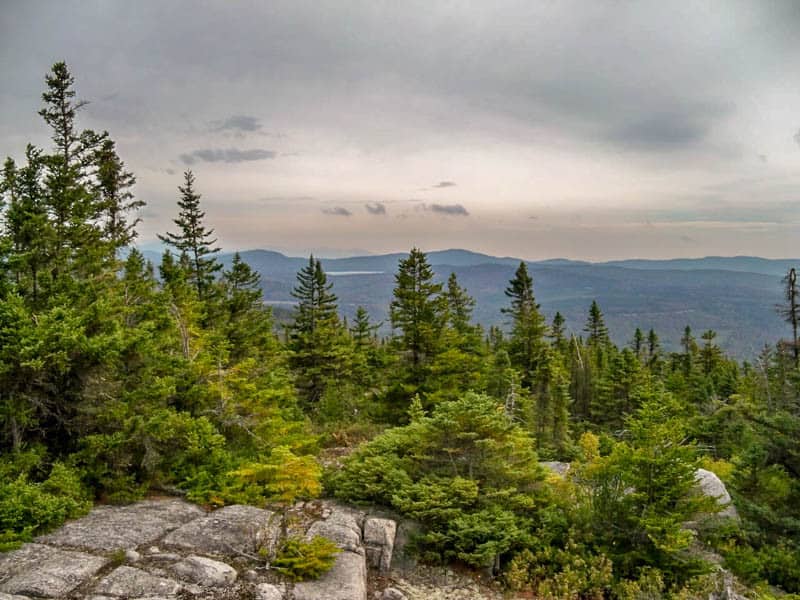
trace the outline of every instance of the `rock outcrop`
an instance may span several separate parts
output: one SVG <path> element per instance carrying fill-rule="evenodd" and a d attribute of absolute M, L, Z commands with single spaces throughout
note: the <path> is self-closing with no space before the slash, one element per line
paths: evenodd
<path fill-rule="evenodd" d="M 738 513 L 735 507 L 732 503 L 731 497 L 724 484 L 715 473 L 701 468 L 695 472 L 695 477 L 699 491 L 704 495 L 710 497 L 715 498 L 722 509 L 716 516 L 724 518 L 728 518 L 739 519 Z"/>
<path fill-rule="evenodd" d="M 0 600 L 31 600 L 35 598 L 54 598 L 74 600 L 232 600 L 240 598 L 263 600 L 368 600 L 368 565 L 375 573 L 388 571 L 392 562 L 396 528 L 394 521 L 328 502 L 309 503 L 295 508 L 307 539 L 319 535 L 333 540 L 341 549 L 332 569 L 318 580 L 293 584 L 281 580 L 258 555 L 259 548 L 272 546 L 280 534 L 280 520 L 274 512 L 248 506 L 231 506 L 209 513 L 181 500 L 164 499 L 147 501 L 127 506 L 105 506 L 96 508 L 86 516 L 11 552 L 0 555 Z"/>

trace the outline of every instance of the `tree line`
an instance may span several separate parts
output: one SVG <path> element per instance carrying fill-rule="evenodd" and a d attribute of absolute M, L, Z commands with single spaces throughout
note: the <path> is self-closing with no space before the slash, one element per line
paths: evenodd
<path fill-rule="evenodd" d="M 710 329 L 698 335 L 686 326 L 678 352 L 663 351 L 656 332 L 635 329 L 624 348 L 612 343 L 599 305 L 592 301 L 582 330 L 570 333 L 560 312 L 549 323 L 541 312 L 527 265 L 522 261 L 506 289 L 505 323 L 485 330 L 471 320 L 475 302 L 453 274 L 438 282 L 424 252 L 414 248 L 398 264 L 389 315 L 393 333 L 383 338 L 363 307 L 349 324 L 339 315 L 335 289 L 313 255 L 297 275 L 294 316 L 282 331 L 262 299 L 260 277 L 236 254 L 225 269 L 192 172 L 183 174 L 172 231 L 160 236 L 168 248 L 158 265 L 150 264 L 134 246 L 141 202 L 134 194 L 135 176 L 128 171 L 108 133 L 78 129 L 79 102 L 67 65 L 58 62 L 47 76 L 40 114 L 53 134 L 50 150 L 27 145 L 23 161 L 5 160 L 0 187 L 0 547 L 10 548 L 88 509 L 92 502 L 127 502 L 159 489 L 208 505 L 277 502 L 286 507 L 296 499 L 327 493 L 350 501 L 379 503 L 418 520 L 424 526 L 415 546 L 425 560 L 462 563 L 489 570 L 509 586 L 545 597 L 690 597 L 709 584 L 711 570 L 700 549 L 712 549 L 743 581 L 800 593 L 800 452 L 800 378 L 797 337 L 798 307 L 794 270 L 785 278 L 786 303 L 779 307 L 794 337 L 765 348 L 755 360 L 738 364 L 723 353 Z M 715 471 L 730 487 L 742 522 L 690 529 L 685 524 L 716 510 L 692 491 L 697 467 Z M 539 460 L 571 462 L 572 476 L 562 479 L 546 475 Z"/>

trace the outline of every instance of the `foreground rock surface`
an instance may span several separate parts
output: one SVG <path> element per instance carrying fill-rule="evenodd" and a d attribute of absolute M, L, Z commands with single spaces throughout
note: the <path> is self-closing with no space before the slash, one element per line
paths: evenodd
<path fill-rule="evenodd" d="M 328 600 L 367 600 L 367 573 L 365 555 L 343 550 L 337 557 L 336 562 L 330 571 L 317 580 L 299 583 L 294 586 L 293 595 L 293 600 L 318 600 L 324 598 Z"/>
<path fill-rule="evenodd" d="M 389 582 L 377 576 L 379 571 L 385 574 L 392 564 L 397 526 L 394 520 L 328 502 L 312 502 L 294 507 L 303 525 L 294 533 L 310 538 L 319 534 L 332 540 L 342 549 L 332 569 L 318 580 L 294 584 L 280 581 L 259 556 L 259 548 L 272 546 L 280 533 L 280 518 L 270 511 L 248 506 L 229 506 L 210 513 L 180 500 L 160 498 L 126 506 L 98 506 L 90 514 L 9 553 L 0 554 L 0 600 L 31 600 L 43 597 L 69 600 L 237 600 L 243 598 L 261 600 L 367 600 L 368 591 L 380 594 Z M 382 587 L 370 587 L 368 560 Z"/>
<path fill-rule="evenodd" d="M 93 576 L 107 564 L 107 559 L 79 552 L 64 550 L 39 544 L 27 544 L 20 549 L 0 556 L 0 592 L 48 598 L 62 598 L 67 596 L 85 581 Z"/>
<path fill-rule="evenodd" d="M 180 526 L 206 514 L 198 507 L 178 500 L 143 501 L 127 506 L 104 506 L 96 508 L 84 518 L 67 523 L 60 529 L 52 534 L 40 537 L 38 541 L 54 546 L 81 549 L 92 552 L 111 552 L 121 549 L 134 549 L 144 544 L 148 544 Z"/>

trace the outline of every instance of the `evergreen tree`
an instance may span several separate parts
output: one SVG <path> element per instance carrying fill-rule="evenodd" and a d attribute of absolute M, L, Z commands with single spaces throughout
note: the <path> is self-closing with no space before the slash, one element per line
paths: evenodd
<path fill-rule="evenodd" d="M 711 330 L 707 330 L 702 334 L 701 339 L 705 342 L 700 352 L 700 358 L 704 374 L 707 376 L 711 375 L 721 363 L 722 355 L 721 349 L 714 341 L 717 335 L 715 331 Z"/>
<path fill-rule="evenodd" d="M 86 105 L 85 101 L 75 100 L 74 79 L 64 62 L 57 62 L 46 77 L 46 91 L 41 95 L 45 106 L 38 112 L 51 128 L 54 145 L 54 153 L 43 157 L 47 167 L 45 178 L 48 191 L 45 197 L 52 222 L 53 231 L 52 266 L 54 280 L 79 266 L 79 275 L 96 271 L 98 262 L 105 258 L 96 245 L 102 235 L 96 221 L 99 209 L 96 197 L 89 185 L 90 169 L 93 165 L 92 153 L 107 137 L 107 133 L 97 134 L 90 130 L 79 131 L 76 122 L 77 113 Z M 68 278 L 57 282 L 62 287 L 71 283 Z"/>
<path fill-rule="evenodd" d="M 27 298 L 30 304 L 35 307 L 39 306 L 42 289 L 48 287 L 53 231 L 49 219 L 42 179 L 45 166 L 41 151 L 29 144 L 26 149 L 27 164 L 19 169 L 9 157 L 4 165 L 3 178 L 0 190 L 6 198 L 5 227 L 4 239 L 8 245 L 9 255 L 5 263 L 5 267 L 13 282 L 17 292 Z"/>
<path fill-rule="evenodd" d="M 399 346 L 408 354 L 412 373 L 412 379 L 418 383 L 422 382 L 422 370 L 438 351 L 440 334 L 444 325 L 444 304 L 441 296 L 442 285 L 434 282 L 434 274 L 425 254 L 417 248 L 413 248 L 406 259 L 401 259 L 395 278 L 395 286 L 390 307 L 390 316 L 392 327 L 401 330 L 401 335 L 397 339 Z"/>
<path fill-rule="evenodd" d="M 702 571 L 702 564 L 695 554 L 687 551 L 694 540 L 694 533 L 684 525 L 702 511 L 713 512 L 714 499 L 691 493 L 696 484 L 695 474 L 700 458 L 696 447 L 688 439 L 686 422 L 680 417 L 680 405 L 667 395 L 650 399 L 624 421 L 628 435 L 625 441 L 616 444 L 609 456 L 595 458 L 592 465 L 581 474 L 592 491 L 590 505 L 593 516 L 593 538 L 606 554 L 614 559 L 615 570 L 629 577 L 645 566 L 655 567 L 661 570 L 671 583 L 679 583 Z"/>
<path fill-rule="evenodd" d="M 658 336 L 654 330 L 650 329 L 648 333 L 647 342 L 647 365 L 653 370 L 657 366 L 660 356 L 660 344 Z"/>
<path fill-rule="evenodd" d="M 687 325 L 684 330 L 683 335 L 680 341 L 683 352 L 680 358 L 684 375 L 687 376 L 692 372 L 694 364 L 694 359 L 698 351 L 698 347 L 695 339 L 692 333 L 691 327 Z"/>
<path fill-rule="evenodd" d="M 135 226 L 141 221 L 138 217 L 130 221 L 127 213 L 137 210 L 145 205 L 144 201 L 135 199 L 131 189 L 135 183 L 135 178 L 131 172 L 125 170 L 125 165 L 116 152 L 115 143 L 110 139 L 104 139 L 95 153 L 96 173 L 96 185 L 99 202 L 100 217 L 103 222 L 103 233 L 105 241 L 110 244 L 113 252 L 130 244 L 136 236 Z"/>
<path fill-rule="evenodd" d="M 603 315 L 595 299 L 590 306 L 587 322 L 584 331 L 588 333 L 587 340 L 587 344 L 594 347 L 599 348 L 607 346 L 610 343 L 608 330 L 605 324 Z"/>
<path fill-rule="evenodd" d="M 376 324 L 371 323 L 369 314 L 364 307 L 359 306 L 356 311 L 354 323 L 349 330 L 357 348 L 362 348 L 374 343 L 377 329 L 380 327 L 380 323 Z"/>
<path fill-rule="evenodd" d="M 510 299 L 511 306 L 501 311 L 512 318 L 512 327 L 509 343 L 509 355 L 513 365 L 521 371 L 523 386 L 530 388 L 533 383 L 535 372 L 542 359 L 542 354 L 545 347 L 544 338 L 547 329 L 543 317 L 540 312 L 540 306 L 536 303 L 533 290 L 533 282 L 525 263 L 521 262 L 505 293 Z"/>
<path fill-rule="evenodd" d="M 631 342 L 631 347 L 633 351 L 637 358 L 641 359 L 642 357 L 645 345 L 645 338 L 643 333 L 641 329 L 637 327 L 634 333 L 633 338 Z"/>
<path fill-rule="evenodd" d="M 565 326 L 565 319 L 561 313 L 557 311 L 553 319 L 550 329 L 550 337 L 552 340 L 553 346 L 560 351 L 564 351 L 567 344 Z"/>
<path fill-rule="evenodd" d="M 445 297 L 447 304 L 447 313 L 449 326 L 462 336 L 472 336 L 475 332 L 475 327 L 471 324 L 472 315 L 475 305 L 475 301 L 458 282 L 457 277 L 455 273 L 451 273 L 448 279 Z"/>
<path fill-rule="evenodd" d="M 640 406 L 644 400 L 652 395 L 650 383 L 647 373 L 642 367 L 635 353 L 630 348 L 626 348 L 621 352 L 613 352 L 608 365 L 598 381 L 596 393 L 592 407 L 592 422 L 611 431 L 616 431 L 622 427 L 624 419 Z"/>
<path fill-rule="evenodd" d="M 355 318 L 349 331 L 353 346 L 352 361 L 352 370 L 354 383 L 364 389 L 372 389 L 381 378 L 385 354 L 377 338 L 377 332 L 381 323 L 372 323 L 365 307 L 359 306 L 356 311 Z"/>
<path fill-rule="evenodd" d="M 570 397 L 569 392 L 569 376 L 561 361 L 561 356 L 551 348 L 545 348 L 536 376 L 534 391 L 534 430 L 537 452 L 544 456 L 557 457 L 563 457 L 568 443 L 568 429 Z"/>
<path fill-rule="evenodd" d="M 307 266 L 300 270 L 297 275 L 297 284 L 292 292 L 292 296 L 298 300 L 296 313 L 292 330 L 298 332 L 314 334 L 319 328 L 334 322 L 338 324 L 337 307 L 337 298 L 332 291 L 333 284 L 329 283 L 319 260 L 311 255 Z"/>
<path fill-rule="evenodd" d="M 222 280 L 225 297 L 223 303 L 226 319 L 225 333 L 228 343 L 229 358 L 235 362 L 248 354 L 252 354 L 254 349 L 262 348 L 267 346 L 271 328 L 271 313 L 263 304 L 259 274 L 251 269 L 249 265 L 242 260 L 240 254 L 236 251 L 230 269 L 223 273 Z"/>
<path fill-rule="evenodd" d="M 291 352 L 290 363 L 298 375 L 297 384 L 307 407 L 316 406 L 323 394 L 329 379 L 335 375 L 342 376 L 343 356 L 343 330 L 337 314 L 337 298 L 332 291 L 332 283 L 328 283 L 326 275 L 319 260 L 310 255 L 308 264 L 297 273 L 297 284 L 291 294 L 298 300 L 294 321 L 289 331 L 288 348 Z"/>
<path fill-rule="evenodd" d="M 778 312 L 792 328 L 792 344 L 795 368 L 800 368 L 800 347 L 798 344 L 798 324 L 800 321 L 800 289 L 798 291 L 796 270 L 792 267 L 783 279 L 784 288 L 785 304 L 776 306 Z"/>
<path fill-rule="evenodd" d="M 195 287 L 199 298 L 204 301 L 210 294 L 215 278 L 215 274 L 222 269 L 222 265 L 218 262 L 214 256 L 219 250 L 215 245 L 217 240 L 213 237 L 213 229 L 207 229 L 204 223 L 205 213 L 200 208 L 200 194 L 196 193 L 194 186 L 195 178 L 191 170 L 184 172 L 184 185 L 178 188 L 181 194 L 178 204 L 180 209 L 178 217 L 172 221 L 180 228 L 178 233 L 169 232 L 165 235 L 159 235 L 159 239 L 188 257 L 189 261 L 189 277 Z"/>

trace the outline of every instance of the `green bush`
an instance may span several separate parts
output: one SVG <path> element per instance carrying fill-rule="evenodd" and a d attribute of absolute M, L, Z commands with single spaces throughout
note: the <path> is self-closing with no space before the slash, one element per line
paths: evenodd
<path fill-rule="evenodd" d="M 27 473 L 21 473 L 16 478 L 0 481 L 0 551 L 10 550 L 29 540 L 58 526 L 67 518 L 73 518 L 86 513 L 91 505 L 77 472 L 60 463 L 55 463 L 51 469 L 49 477 L 42 482 L 33 482 L 29 480 Z"/>
<path fill-rule="evenodd" d="M 484 395 L 468 393 L 461 400 L 440 403 L 429 416 L 416 414 L 409 425 L 389 430 L 361 447 L 346 460 L 342 470 L 328 474 L 328 485 L 338 497 L 351 502 L 374 503 L 389 506 L 423 523 L 426 529 L 416 540 L 416 548 L 425 559 L 433 562 L 462 561 L 477 567 L 498 567 L 504 557 L 536 542 L 541 519 L 552 500 L 543 482 L 544 474 L 538 464 L 530 436 L 509 418 L 495 400 Z"/>
<path fill-rule="evenodd" d="M 779 586 L 785 591 L 796 593 L 800 591 L 800 548 L 792 545 L 788 542 L 781 542 L 774 545 L 770 545 L 755 549 L 747 544 L 730 545 L 723 549 L 726 566 L 743 580 L 752 584 L 763 582 Z"/>
<path fill-rule="evenodd" d="M 301 581 L 318 578 L 329 570 L 333 565 L 340 550 L 332 541 L 320 536 L 316 536 L 309 541 L 304 541 L 298 538 L 290 538 L 285 541 L 279 550 L 276 557 L 272 563 L 272 568 L 293 581 Z"/>
<path fill-rule="evenodd" d="M 149 487 L 156 485 L 173 485 L 187 490 L 190 500 L 207 503 L 223 489 L 226 473 L 236 464 L 225 446 L 225 439 L 206 417 L 192 417 L 189 413 L 166 408 L 154 410 L 144 415 L 128 415 L 117 431 L 86 436 L 75 460 L 85 469 L 87 482 L 107 502 L 128 502 L 141 498 Z"/>

